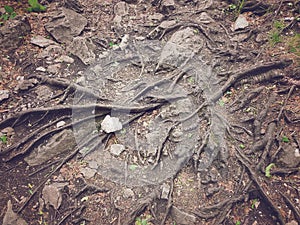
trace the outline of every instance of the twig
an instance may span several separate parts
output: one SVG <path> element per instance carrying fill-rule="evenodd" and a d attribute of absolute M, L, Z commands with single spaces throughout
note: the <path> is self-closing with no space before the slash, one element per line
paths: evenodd
<path fill-rule="evenodd" d="M 57 225 L 61 225 L 62 224 L 74 213 L 79 210 L 81 215 L 82 211 L 87 207 L 83 205 L 82 206 L 78 206 L 78 207 L 74 209 L 61 219 L 57 224 Z"/>
<path fill-rule="evenodd" d="M 293 92 L 295 88 L 295 85 L 293 85 L 290 89 L 286 98 L 282 107 L 281 108 L 277 118 L 277 122 L 281 121 L 280 120 L 285 107 L 286 107 L 286 105 L 288 101 L 288 100 Z"/>
<path fill-rule="evenodd" d="M 293 211 L 295 219 L 298 221 L 300 221 L 300 213 L 297 209 L 295 205 L 293 203 L 286 195 L 279 191 L 279 192 L 290 209 Z"/>

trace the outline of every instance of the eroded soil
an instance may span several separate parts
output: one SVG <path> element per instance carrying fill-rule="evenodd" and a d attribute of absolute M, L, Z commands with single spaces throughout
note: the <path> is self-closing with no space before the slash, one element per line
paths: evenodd
<path fill-rule="evenodd" d="M 300 144 L 299 53 L 299 1 L 245 1 L 241 2 L 229 1 L 113 1 L 39 1 L 48 7 L 45 12 L 27 12 L 28 2 L 24 1 L 0 1 L 1 9 L 6 5 L 13 6 L 18 16 L 12 19 L 2 20 L 1 31 L 0 103 L 1 123 L 0 206 L 2 224 L 219 224 L 296 224 L 300 220 L 299 185 Z M 70 34 L 67 22 L 61 36 L 51 31 L 49 23 L 66 17 L 61 8 L 66 8 L 82 22 L 82 31 L 72 30 Z M 102 123 L 106 115 L 119 118 L 123 128 L 112 132 L 105 132 Z M 46 38 L 47 44 L 33 43 L 37 35 Z M 20 20 L 17 30 L 24 29 L 20 33 L 11 29 Z"/>

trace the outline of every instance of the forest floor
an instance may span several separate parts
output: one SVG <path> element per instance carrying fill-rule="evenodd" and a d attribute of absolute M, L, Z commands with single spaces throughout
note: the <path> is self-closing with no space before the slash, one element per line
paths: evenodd
<path fill-rule="evenodd" d="M 297 225 L 300 218 L 300 50 L 300 2 L 295 0 L 242 1 L 200 0 L 109 0 L 105 1 L 79 0 L 44 0 L 30 6 L 27 0 L 12 1 L 2 0 L 0 4 L 0 175 L 0 219 L 3 225 L 14 224 L 95 224 L 137 225 L 222 224 L 234 225 L 277 224 Z"/>

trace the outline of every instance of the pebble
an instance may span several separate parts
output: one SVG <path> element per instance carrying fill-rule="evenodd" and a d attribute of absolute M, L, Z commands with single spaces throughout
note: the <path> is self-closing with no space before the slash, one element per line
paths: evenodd
<path fill-rule="evenodd" d="M 64 126 L 66 123 L 65 121 L 59 121 L 56 125 L 57 128 Z"/>
<path fill-rule="evenodd" d="M 249 26 L 249 23 L 244 15 L 240 14 L 235 22 L 234 27 L 234 31 L 241 29 L 243 29 Z"/>
<path fill-rule="evenodd" d="M 122 130 L 122 124 L 119 119 L 120 118 L 114 117 L 109 116 L 111 115 L 107 115 L 104 119 L 101 124 L 101 128 L 104 132 L 108 133 L 112 133 L 117 131 Z"/>
<path fill-rule="evenodd" d="M 120 144 L 112 144 L 110 148 L 111 155 L 112 154 L 116 156 L 118 156 L 125 150 L 125 146 Z"/>
<path fill-rule="evenodd" d="M 0 90 L 0 102 L 2 102 L 4 100 L 8 99 L 10 95 L 9 96 L 9 91 L 7 90 Z"/>
<path fill-rule="evenodd" d="M 133 190 L 132 190 L 128 188 L 126 188 L 125 190 L 124 188 L 123 197 L 126 198 L 133 198 L 134 197 L 134 193 Z"/>
<path fill-rule="evenodd" d="M 47 71 L 46 68 L 45 68 L 41 66 L 39 67 L 38 68 L 37 66 L 36 71 L 42 72 L 46 72 Z"/>

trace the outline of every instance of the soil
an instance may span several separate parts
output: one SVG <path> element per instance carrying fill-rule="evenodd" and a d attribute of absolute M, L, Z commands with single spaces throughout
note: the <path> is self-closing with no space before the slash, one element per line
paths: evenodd
<path fill-rule="evenodd" d="M 158 0 L 94 1 L 88 0 L 38 1 L 47 7 L 46 12 L 29 12 L 25 9 L 29 7 L 27 0 L 13 1 L 2 0 L 0 8 L 8 5 L 14 7 L 17 17 L 6 20 L 0 18 L 1 29 L 16 21 L 28 20 L 30 31 L 20 34 L 17 39 L 12 39 L 13 45 L 2 41 L 0 56 L 0 91 L 5 90 L 8 96 L 0 92 L 0 153 L 1 157 L 0 172 L 0 221 L 4 224 L 132 224 L 140 225 L 151 224 L 297 224 L 300 219 L 300 124 L 300 66 L 299 1 L 238 1 Z M 69 49 L 70 43 L 58 41 L 45 27 L 62 7 L 75 11 L 87 19 L 87 24 L 78 36 L 91 41 L 86 50 L 91 52 L 92 61 L 83 61 L 80 55 Z M 112 132 L 104 132 L 102 122 L 107 114 L 119 119 L 123 127 Z M 32 37 L 41 36 L 53 41 L 59 50 L 48 51 L 43 57 L 46 48 L 32 44 Z M 28 157 L 39 157 L 31 154 L 47 148 L 46 159 L 30 164 Z M 118 153 L 111 151 L 116 143 L 125 148 Z M 186 48 L 175 48 L 166 48 L 172 42 Z M 237 30 L 237 19 L 242 17 L 244 21 Z M 56 61 L 61 55 L 70 57 L 63 61 Z M 72 131 L 73 135 L 65 137 L 64 130 Z M 8 209 L 11 201 L 13 213 Z"/>

